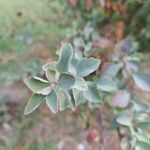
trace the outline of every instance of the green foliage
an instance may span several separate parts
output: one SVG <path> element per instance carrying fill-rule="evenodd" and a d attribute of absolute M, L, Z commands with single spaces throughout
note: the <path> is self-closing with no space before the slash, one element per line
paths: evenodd
<path fill-rule="evenodd" d="M 131 134 L 131 137 L 137 141 L 143 142 L 149 144 L 149 140 L 144 134 L 138 131 L 146 132 L 139 126 L 143 126 L 138 124 L 143 122 L 136 116 L 137 114 L 141 115 L 144 113 L 150 112 L 146 105 L 136 100 L 136 96 L 128 90 L 128 87 L 126 83 L 126 79 L 133 79 L 139 88 L 145 91 L 149 91 L 149 75 L 139 73 L 139 59 L 132 47 L 131 41 L 127 38 L 128 40 L 125 39 L 116 49 L 116 52 L 112 56 L 111 62 L 104 63 L 104 69 L 100 76 L 95 73 L 96 77 L 96 81 L 95 79 L 88 80 L 90 74 L 97 70 L 100 64 L 100 59 L 84 57 L 80 51 L 68 43 L 62 44 L 59 55 L 58 61 L 48 62 L 42 67 L 46 74 L 47 80 L 36 77 L 29 77 L 24 81 L 34 94 L 30 98 L 25 110 L 25 114 L 29 114 L 39 106 L 41 102 L 45 99 L 48 106 L 53 113 L 65 110 L 66 108 L 70 108 L 74 111 L 78 106 L 86 102 L 90 105 L 93 105 L 95 109 L 95 107 L 99 107 L 101 103 L 105 103 L 110 106 L 116 110 L 116 123 L 120 125 L 128 128 Z M 109 94 L 110 98 L 110 102 L 106 103 L 105 99 Z M 78 45 L 82 44 L 79 41 Z M 121 110 L 117 112 L 118 108 Z M 132 147 L 135 147 L 134 143 Z M 120 60 L 120 55 L 122 56 Z M 128 113 L 131 111 L 133 113 Z M 127 106 L 132 105 L 129 107 Z"/>
<path fill-rule="evenodd" d="M 139 88 L 145 91 L 150 92 L 150 75 L 145 74 L 141 74 L 137 73 L 139 74 L 134 74 L 133 77 L 135 82 Z"/>
<path fill-rule="evenodd" d="M 68 44 L 64 44 L 61 49 L 60 52 L 60 56 L 56 66 L 58 71 L 61 72 L 67 72 L 69 67 L 69 65 L 73 56 L 73 51 L 72 46 Z"/>
<path fill-rule="evenodd" d="M 98 79 L 97 78 L 96 83 L 98 88 L 103 91 L 109 92 L 117 90 L 117 88 L 116 84 L 111 78 L 107 77 L 102 77 Z"/>
<path fill-rule="evenodd" d="M 82 59 L 81 59 L 77 65 L 77 75 L 81 77 L 83 77 L 87 76 L 93 72 L 93 69 L 95 71 L 98 67 L 100 63 L 98 59 L 88 58 L 90 59 L 84 58 Z"/>
<path fill-rule="evenodd" d="M 34 111 L 40 104 L 43 100 L 45 96 L 43 95 L 38 94 L 34 93 L 30 98 L 25 109 L 25 112 L 24 112 L 26 115 Z"/>
<path fill-rule="evenodd" d="M 73 86 L 75 82 L 75 77 L 71 75 L 66 73 L 61 73 L 63 74 L 60 74 L 58 81 L 59 84 L 63 90 L 67 90 L 71 89 L 72 85 Z"/>
<path fill-rule="evenodd" d="M 46 97 L 46 103 L 52 112 L 54 113 L 58 111 L 58 103 L 57 96 L 55 92 L 56 91 L 51 91 L 50 94 L 49 93 Z"/>
<path fill-rule="evenodd" d="M 98 107 L 102 104 L 107 105 L 115 114 L 115 124 L 120 127 L 121 126 L 125 127 L 128 131 L 124 136 L 131 141 L 130 144 L 131 149 L 148 149 L 149 145 L 149 139 L 145 135 L 147 123 L 143 123 L 144 117 L 142 116 L 150 114 L 150 108 L 137 99 L 136 92 L 132 92 L 129 82 L 135 83 L 141 90 L 149 92 L 150 90 L 150 75 L 140 73 L 140 57 L 137 51 L 148 47 L 149 31 L 149 17 L 148 12 L 149 4 L 147 0 L 143 2 L 134 0 L 132 1 L 124 1 L 116 0 L 109 4 L 110 8 L 99 8 L 98 3 L 94 1 L 91 9 L 89 11 L 86 4 L 85 7 L 85 1 L 79 0 L 73 6 L 74 13 L 68 15 L 77 17 L 77 21 L 73 21 L 73 27 L 70 34 L 74 35 L 73 39 L 71 38 L 72 45 L 65 43 L 58 52 L 59 57 L 58 61 L 49 62 L 42 67 L 45 72 L 47 80 L 42 80 L 38 78 L 32 77 L 26 80 L 26 84 L 34 93 L 43 95 L 50 110 L 54 113 L 65 110 L 66 108 L 70 108 L 74 111 L 78 106 L 86 102 L 94 108 Z M 123 30 L 125 34 L 131 34 L 117 43 L 118 40 L 111 36 L 122 32 Z M 31 108 L 30 112 L 39 105 L 41 100 L 35 100 L 34 98 L 32 103 L 32 96 L 30 101 L 32 107 L 28 104 Z M 109 51 L 111 53 L 106 58 L 102 59 L 102 66 L 100 66 L 100 60 L 95 58 L 91 58 L 91 56 L 95 56 L 99 58 L 99 52 L 104 58 Z M 120 9 L 122 9 L 121 15 L 117 11 L 110 13 L 114 8 L 111 5 L 118 7 L 119 6 L 113 4 L 122 4 Z M 118 21 L 122 21 L 122 29 L 115 29 L 115 22 L 117 25 Z M 112 22 L 112 27 L 108 28 L 108 36 L 106 31 L 103 31 L 104 24 L 106 24 L 106 29 Z M 103 41 L 98 45 L 102 46 L 96 49 L 95 46 L 99 41 Z M 114 42 L 112 47 L 107 47 L 108 42 Z M 78 32 L 77 31 L 77 27 L 81 27 L 85 27 Z M 126 5 L 128 13 L 123 13 Z M 70 9 L 66 9 L 67 13 L 70 13 Z M 103 29 L 99 32 L 100 26 Z M 113 48 L 112 53 L 109 49 Z M 83 11 L 87 13 L 79 13 Z M 142 44 L 144 40 L 146 43 Z"/>
<path fill-rule="evenodd" d="M 35 93 L 29 100 L 29 101 L 25 110 L 25 114 L 28 114 L 38 107 L 38 105 L 42 102 L 43 98 L 47 97 L 46 98 L 46 102 L 51 111 L 55 113 L 59 110 L 61 111 L 68 107 L 70 107 L 74 110 L 75 108 L 86 100 L 94 102 L 100 102 L 101 98 L 101 94 L 97 87 L 90 82 L 85 81 L 83 77 L 84 77 L 90 74 L 95 71 L 98 67 L 100 63 L 101 62 L 97 59 L 91 58 L 85 58 L 77 59 L 75 56 L 74 51 L 71 45 L 66 43 L 64 44 L 63 44 L 60 51 L 59 60 L 56 62 L 51 62 L 44 65 L 43 64 L 43 69 L 46 73 L 46 78 L 47 76 L 48 81 L 37 77 L 30 77 L 26 79 L 25 80 L 26 85 L 28 86 L 33 93 Z M 74 59 L 75 60 L 77 61 L 74 64 L 74 68 L 75 74 L 73 73 L 71 68 L 73 65 L 72 63 Z"/>

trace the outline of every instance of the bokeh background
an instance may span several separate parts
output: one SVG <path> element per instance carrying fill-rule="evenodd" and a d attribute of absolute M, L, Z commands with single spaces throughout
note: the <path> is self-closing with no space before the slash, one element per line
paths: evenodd
<path fill-rule="evenodd" d="M 90 21 L 99 32 L 110 20 L 109 25 L 114 27 L 114 20 L 120 17 L 111 11 L 105 12 L 102 13 L 100 4 L 94 7 L 90 0 L 86 0 L 80 1 L 80 6 L 75 8 L 75 1 L 71 0 L 44 0 L 0 0 L 0 150 L 53 150 L 57 149 L 63 145 L 69 145 L 68 149 L 64 147 L 64 150 L 73 149 L 71 150 L 77 149 L 84 150 L 84 144 L 88 147 L 87 149 L 97 150 L 99 143 L 97 142 L 100 136 L 97 130 L 97 124 L 98 112 L 92 111 L 86 106 L 81 106 L 80 111 L 72 112 L 69 110 L 59 114 L 53 115 L 44 103 L 34 112 L 30 115 L 24 116 L 24 111 L 30 92 L 25 85 L 23 81 L 24 78 L 30 75 L 43 76 L 44 72 L 42 70 L 41 66 L 45 63 L 51 60 L 55 60 L 57 56 L 55 52 L 60 48 L 61 42 L 68 41 L 69 38 L 75 34 L 78 29 L 82 29 L 86 23 Z M 150 71 L 150 4 L 148 0 L 128 0 L 128 13 L 123 18 L 126 30 L 126 34 L 132 34 L 139 43 L 139 51 L 143 53 L 142 60 L 142 70 L 149 73 Z M 118 143 L 117 139 L 111 143 Z M 149 102 L 149 96 L 147 96 L 147 101 Z M 115 137 L 115 133 L 112 133 L 113 137 Z"/>

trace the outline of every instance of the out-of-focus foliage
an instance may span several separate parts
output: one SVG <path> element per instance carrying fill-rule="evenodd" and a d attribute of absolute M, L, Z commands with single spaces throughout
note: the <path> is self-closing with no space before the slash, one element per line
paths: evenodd
<path fill-rule="evenodd" d="M 57 44 L 61 39 L 66 40 L 66 26 L 69 24 L 67 16 L 64 13 L 64 6 L 57 0 L 56 1 L 50 0 L 45 0 L 41 2 L 40 0 L 31 0 L 23 1 L 17 0 L 13 1 L 9 0 L 3 1 L 5 0 L 0 0 L 0 68 L 1 72 L 0 79 L 0 83 L 1 85 L 13 83 L 13 81 L 21 80 L 25 76 L 28 74 L 34 74 L 32 75 L 42 74 L 42 73 L 38 66 L 40 65 L 48 59 L 49 59 L 49 56 L 54 54 L 54 50 L 58 48 Z"/>
<path fill-rule="evenodd" d="M 115 150 L 119 149 L 128 150 L 128 149 L 141 150 L 149 149 L 149 127 L 150 123 L 149 118 L 150 111 L 149 102 L 149 97 L 150 81 L 149 77 L 150 65 L 149 61 L 150 33 L 150 0 L 41 0 L 28 0 L 24 1 L 18 0 L 0 0 L 0 149 L 21 149 L 25 150 L 36 149 L 44 150 L 48 149 L 66 149 L 66 146 L 77 149 L 89 149 L 88 145 L 92 149 L 108 149 L 113 148 L 112 143 L 118 146 Z M 28 76 L 34 76 L 25 81 L 34 93 L 31 97 L 26 108 L 26 115 L 34 110 L 40 105 L 39 109 L 32 113 L 32 117 L 25 117 L 23 113 L 26 101 L 24 101 L 30 94 L 22 83 L 22 79 Z M 61 41 L 71 43 L 74 56 L 71 60 L 72 54 L 68 52 L 60 57 L 56 63 L 55 52 L 60 56 L 60 50 Z M 96 71 L 92 73 L 97 67 L 95 60 L 88 57 L 95 57 L 101 60 L 100 66 Z M 61 111 L 62 112 L 53 116 L 49 109 L 53 112 Z M 73 112 L 65 110 L 67 107 L 72 108 Z M 117 137 L 111 134 L 112 129 L 116 133 Z M 59 81 L 58 88 L 55 87 L 56 81 Z M 48 107 L 43 103 L 43 97 L 46 103 Z M 65 136 L 70 136 L 75 139 L 67 138 Z M 35 77 L 35 76 L 39 76 L 45 80 Z M 142 56 L 139 52 L 143 52 Z M 47 64 L 42 67 L 45 62 Z M 112 141 L 111 145 L 108 144 Z"/>

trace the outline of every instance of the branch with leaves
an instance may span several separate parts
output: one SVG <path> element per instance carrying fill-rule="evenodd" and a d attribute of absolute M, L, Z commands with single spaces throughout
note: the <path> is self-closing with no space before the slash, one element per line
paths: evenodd
<path fill-rule="evenodd" d="M 41 78 L 35 77 L 30 77 L 24 80 L 28 87 L 33 93 L 29 100 L 25 109 L 25 113 L 26 115 L 32 112 L 44 101 L 53 113 L 56 113 L 65 110 L 66 108 L 70 108 L 74 111 L 80 105 L 86 102 L 95 106 L 99 107 L 102 103 L 110 106 L 115 110 L 116 117 L 115 118 L 116 123 L 124 127 L 128 128 L 131 134 L 131 147 L 135 147 L 135 145 L 138 141 L 150 144 L 149 138 L 145 136 L 144 131 L 139 127 L 139 123 L 143 123 L 143 125 L 149 125 L 149 122 L 142 122 L 137 116 L 137 114 L 142 115 L 143 113 L 150 114 L 150 109 L 147 105 L 143 104 L 138 100 L 136 95 L 130 91 L 127 85 L 126 81 L 130 76 L 130 80 L 134 80 L 138 87 L 144 91 L 150 92 L 150 76 L 146 74 L 139 73 L 139 61 L 134 53 L 134 49 L 131 48 L 131 39 L 127 38 L 122 43 L 119 47 L 116 47 L 116 52 L 112 56 L 111 63 L 109 62 L 106 67 L 100 75 L 95 75 L 94 79 L 88 80 L 89 75 L 98 69 L 100 65 L 100 59 L 84 57 L 83 53 L 79 53 L 78 48 L 74 47 L 70 44 L 66 43 L 62 45 L 60 51 L 58 52 L 59 56 L 58 61 L 49 62 L 42 67 L 45 73 L 47 80 Z M 111 103 L 110 101 L 106 104 L 106 99 L 108 99 L 108 96 L 111 97 Z M 121 108 L 121 112 L 117 110 Z"/>

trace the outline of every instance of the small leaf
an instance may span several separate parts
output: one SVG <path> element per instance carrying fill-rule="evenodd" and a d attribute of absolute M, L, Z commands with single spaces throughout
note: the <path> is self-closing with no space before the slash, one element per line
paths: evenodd
<path fill-rule="evenodd" d="M 88 90 L 84 91 L 83 92 L 83 96 L 88 100 L 92 102 L 96 102 L 96 103 L 101 101 L 101 95 L 100 91 L 95 87 L 97 86 L 89 85 L 88 86 Z"/>
<path fill-rule="evenodd" d="M 144 113 L 142 112 L 150 113 L 150 107 L 147 105 L 143 103 L 138 99 L 136 98 L 138 97 L 134 97 L 134 101 L 132 101 L 134 108 L 134 110 L 138 113 Z"/>
<path fill-rule="evenodd" d="M 56 113 L 58 110 L 58 105 L 57 96 L 55 92 L 56 91 L 52 91 L 49 95 L 46 96 L 46 102 L 48 106 L 53 113 Z"/>
<path fill-rule="evenodd" d="M 47 69 L 46 72 L 46 76 L 48 80 L 48 81 L 53 82 L 57 79 L 55 79 L 56 72 L 53 70 Z"/>
<path fill-rule="evenodd" d="M 58 81 L 59 85 L 61 86 L 63 90 L 68 90 L 74 85 L 75 81 L 74 75 L 73 77 L 72 75 L 65 73 L 61 73 L 63 74 L 60 74 Z"/>
<path fill-rule="evenodd" d="M 129 60 L 131 61 L 126 61 L 126 68 L 130 73 L 134 73 L 138 71 L 139 69 L 139 63 L 140 62 L 136 61 L 131 60 L 133 61 Z"/>
<path fill-rule="evenodd" d="M 149 150 L 150 146 L 150 144 L 146 144 L 148 143 L 138 141 L 135 146 L 135 150 Z"/>
<path fill-rule="evenodd" d="M 92 42 L 88 42 L 84 47 L 85 51 L 90 51 L 91 50 L 93 45 Z"/>
<path fill-rule="evenodd" d="M 132 52 L 132 38 L 130 37 L 128 37 L 124 39 L 122 45 L 120 49 L 122 49 L 120 50 L 126 53 Z"/>
<path fill-rule="evenodd" d="M 59 101 L 59 110 L 62 111 L 66 109 L 69 105 L 69 103 L 63 92 L 59 87 L 58 89 L 56 89 L 58 101 Z"/>
<path fill-rule="evenodd" d="M 122 114 L 120 115 L 116 118 L 116 120 L 117 122 L 122 125 L 126 126 L 130 126 L 131 125 L 131 121 L 130 117 L 126 114 Z"/>
<path fill-rule="evenodd" d="M 30 97 L 26 107 L 25 110 L 24 114 L 26 115 L 34 111 L 40 104 L 43 100 L 45 96 L 43 95 L 37 94 L 33 93 L 35 94 L 31 94 L 33 95 Z"/>
<path fill-rule="evenodd" d="M 59 72 L 67 72 L 69 67 L 69 65 L 73 56 L 73 50 L 71 44 L 66 44 L 68 43 L 64 44 L 63 44 L 61 48 L 60 53 L 59 59 L 57 63 L 57 66 L 56 66 Z"/>
<path fill-rule="evenodd" d="M 72 73 L 70 74 L 76 75 L 77 73 L 77 66 L 79 62 L 79 60 L 75 57 L 73 57 L 70 63 L 68 72 Z"/>
<path fill-rule="evenodd" d="M 72 90 L 68 90 L 70 91 L 63 91 L 65 95 L 65 97 L 67 100 L 69 104 L 69 106 L 74 112 L 75 108 L 75 103 L 73 95 Z"/>
<path fill-rule="evenodd" d="M 86 81 L 82 78 L 76 78 L 75 83 L 73 87 L 79 90 L 84 91 L 88 89 L 88 87 Z"/>
<path fill-rule="evenodd" d="M 126 108 L 128 106 L 130 98 L 130 94 L 126 91 L 121 91 L 117 93 L 112 97 L 112 100 L 111 105 L 114 107 Z"/>
<path fill-rule="evenodd" d="M 42 66 L 42 68 L 45 72 L 47 69 L 51 70 L 56 71 L 56 66 L 57 62 L 49 62 L 45 64 Z"/>
<path fill-rule="evenodd" d="M 124 65 L 121 63 L 105 63 L 103 66 L 103 75 L 106 76 L 111 77 L 111 78 L 115 77 L 122 67 Z"/>
<path fill-rule="evenodd" d="M 75 105 L 76 107 L 80 105 L 81 104 L 85 103 L 86 101 L 82 94 L 82 91 L 76 90 L 78 89 L 73 89 L 73 94 L 75 102 Z"/>
<path fill-rule="evenodd" d="M 117 87 L 114 81 L 111 79 L 107 77 L 103 77 L 101 78 L 100 78 L 97 80 L 96 81 L 97 86 L 100 90 L 108 92 L 114 91 L 118 88 Z"/>
<path fill-rule="evenodd" d="M 143 129 L 141 130 L 146 130 L 150 129 L 150 122 L 139 122 L 138 124 L 137 122 L 137 127 Z"/>
<path fill-rule="evenodd" d="M 31 91 L 35 93 L 42 94 L 42 90 L 50 86 L 50 83 L 49 85 L 48 81 L 42 79 L 37 77 L 30 77 L 26 79 L 24 80 L 26 81 L 24 81 L 26 85 L 27 85 L 30 90 L 31 88 Z"/>
<path fill-rule="evenodd" d="M 137 73 L 138 74 L 134 74 L 133 77 L 134 80 L 137 85 L 141 90 L 145 91 L 150 92 L 150 75 Z"/>
<path fill-rule="evenodd" d="M 150 144 L 150 139 L 144 135 L 139 133 L 135 133 L 137 132 L 134 133 L 136 137 L 139 141 L 144 142 L 148 144 Z"/>
<path fill-rule="evenodd" d="M 84 47 L 85 44 L 83 39 L 81 38 L 75 38 L 74 41 L 74 46 L 77 47 Z"/>
<path fill-rule="evenodd" d="M 87 76 L 93 72 L 97 69 L 100 63 L 101 62 L 97 59 L 92 58 L 86 59 L 88 58 L 84 58 L 82 59 L 81 59 L 78 65 L 77 72 L 78 76 L 83 77 Z"/>
<path fill-rule="evenodd" d="M 93 42 L 97 42 L 100 38 L 99 34 L 97 33 L 99 32 L 93 32 L 91 36 Z"/>

